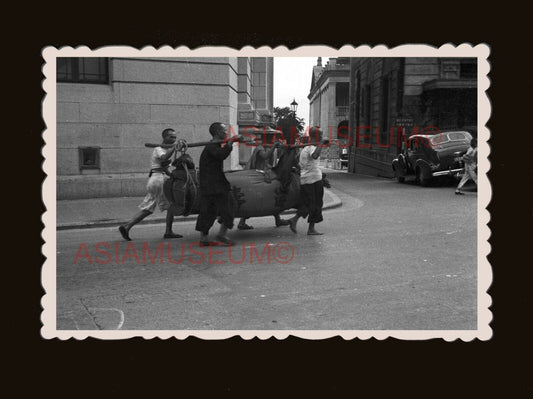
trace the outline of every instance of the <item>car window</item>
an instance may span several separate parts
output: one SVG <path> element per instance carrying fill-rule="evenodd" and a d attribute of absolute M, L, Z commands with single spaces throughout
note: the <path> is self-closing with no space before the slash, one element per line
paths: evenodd
<path fill-rule="evenodd" d="M 435 135 L 430 138 L 431 147 L 432 146 L 436 146 L 438 145 L 449 141 L 449 138 L 447 134 L 438 134 L 440 135 Z"/>
<path fill-rule="evenodd" d="M 449 133 L 448 135 L 450 139 L 450 140 L 454 141 L 463 140 L 468 140 L 468 138 L 465 133 L 459 132 L 455 132 L 453 133 Z"/>

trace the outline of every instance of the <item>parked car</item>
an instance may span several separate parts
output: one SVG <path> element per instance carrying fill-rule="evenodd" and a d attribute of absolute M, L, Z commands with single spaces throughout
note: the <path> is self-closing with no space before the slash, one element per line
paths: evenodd
<path fill-rule="evenodd" d="M 349 158 L 348 149 L 346 148 L 342 148 L 340 151 L 341 168 L 344 167 L 348 167 Z"/>
<path fill-rule="evenodd" d="M 413 176 L 422 186 L 426 186 L 432 179 L 441 176 L 452 176 L 458 178 L 464 173 L 464 165 L 461 158 L 466 152 L 469 147 L 472 136 L 469 132 L 463 131 L 450 131 L 435 135 L 414 135 L 409 138 L 407 145 L 404 141 L 400 154 L 392 162 L 392 167 L 396 177 L 399 182 L 404 182 L 407 176 Z"/>

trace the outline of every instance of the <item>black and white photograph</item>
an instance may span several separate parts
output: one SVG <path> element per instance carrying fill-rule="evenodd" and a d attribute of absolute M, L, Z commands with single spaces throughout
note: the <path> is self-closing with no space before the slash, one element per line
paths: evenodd
<path fill-rule="evenodd" d="M 492 337 L 489 287 L 492 281 L 487 205 L 492 198 L 488 175 L 490 101 L 487 96 L 490 51 L 487 45 L 449 44 L 438 47 L 423 45 L 342 47 L 306 46 L 291 50 L 284 48 L 137 48 L 123 46 L 43 48 L 43 59 L 44 179 L 43 252 L 46 256 L 42 274 L 42 335 L 45 339 L 159 337 L 222 339 L 239 336 L 245 339 L 295 336 L 308 339 L 342 338 L 488 340 Z"/>

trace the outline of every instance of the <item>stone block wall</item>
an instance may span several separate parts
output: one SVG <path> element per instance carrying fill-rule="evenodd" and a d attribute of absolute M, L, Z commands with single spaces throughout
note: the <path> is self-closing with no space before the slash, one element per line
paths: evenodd
<path fill-rule="evenodd" d="M 208 129 L 211 123 L 218 121 L 231 125 L 237 131 L 237 112 L 240 95 L 250 96 L 252 76 L 237 74 L 241 67 L 236 58 L 196 58 L 109 58 L 109 84 L 57 83 L 57 199 L 144 195 L 147 175 L 150 165 L 151 150 L 143 145 L 147 142 L 160 143 L 162 130 L 169 127 L 177 130 L 179 138 L 185 138 L 188 142 L 210 140 Z M 80 170 L 79 147 L 98 147 L 100 152 L 98 168 Z M 225 169 L 239 168 L 239 151 L 234 151 L 225 164 Z M 197 164 L 201 148 L 188 150 Z M 248 86 L 248 90 L 240 91 L 241 85 Z"/>

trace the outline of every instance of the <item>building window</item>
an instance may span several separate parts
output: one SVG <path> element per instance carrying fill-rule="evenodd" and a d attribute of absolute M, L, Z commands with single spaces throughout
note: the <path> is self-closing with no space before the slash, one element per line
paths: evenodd
<path fill-rule="evenodd" d="M 350 65 L 350 57 L 338 57 L 336 60 L 336 65 Z"/>
<path fill-rule="evenodd" d="M 381 119 L 379 128 L 380 130 L 380 142 L 382 145 L 389 144 L 386 142 L 389 126 L 389 86 L 390 88 L 389 80 L 389 76 L 384 76 L 381 81 Z"/>
<path fill-rule="evenodd" d="M 399 62 L 399 66 L 397 71 L 396 80 L 397 89 L 396 92 L 396 113 L 402 113 L 403 104 L 404 86 L 405 64 L 405 58 L 400 58 Z"/>
<path fill-rule="evenodd" d="M 444 79 L 459 79 L 460 77 L 460 66 L 459 62 L 453 61 L 443 61 L 441 64 L 441 78 Z"/>
<path fill-rule="evenodd" d="M 371 90 L 371 85 L 367 84 L 364 89 L 364 107 L 363 111 L 364 117 L 363 115 L 364 125 L 367 126 L 371 126 L 371 103 L 372 99 Z"/>
<path fill-rule="evenodd" d="M 476 79 L 477 77 L 477 63 L 473 62 L 461 62 L 460 67 L 460 77 L 464 79 Z"/>
<path fill-rule="evenodd" d="M 79 162 L 80 170 L 87 169 L 100 169 L 100 147 L 79 147 Z"/>
<path fill-rule="evenodd" d="M 108 58 L 90 57 L 91 58 L 73 57 L 74 58 L 59 57 L 57 60 L 57 82 L 85 83 L 108 84 L 109 78 Z"/>
<path fill-rule="evenodd" d="M 362 99 L 361 92 L 362 92 L 361 87 L 361 75 L 359 71 L 357 73 L 356 82 L 357 86 L 355 94 L 355 116 L 354 125 L 358 125 L 360 122 L 361 114 L 361 97 Z"/>
<path fill-rule="evenodd" d="M 348 106 L 349 102 L 349 82 L 339 82 L 341 83 L 336 83 L 336 106 L 339 107 L 344 107 Z"/>

